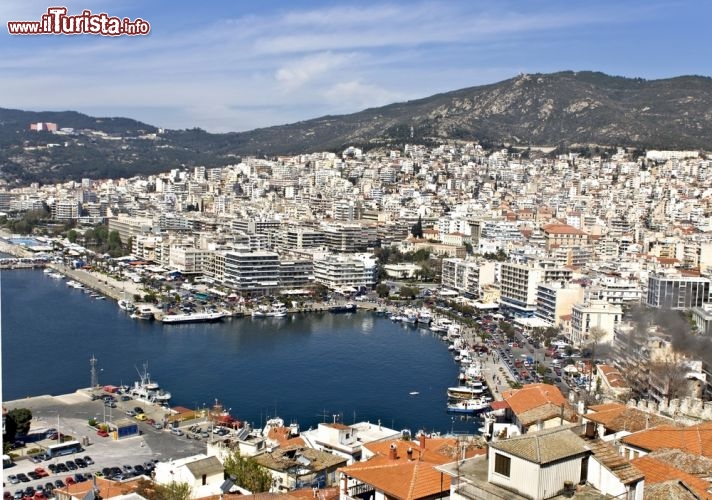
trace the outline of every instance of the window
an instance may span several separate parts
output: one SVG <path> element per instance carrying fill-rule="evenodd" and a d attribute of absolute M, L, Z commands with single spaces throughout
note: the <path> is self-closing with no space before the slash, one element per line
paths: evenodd
<path fill-rule="evenodd" d="M 511 462 L 511 458 L 497 453 L 495 455 L 495 461 L 494 472 L 509 477 L 510 475 Z"/>

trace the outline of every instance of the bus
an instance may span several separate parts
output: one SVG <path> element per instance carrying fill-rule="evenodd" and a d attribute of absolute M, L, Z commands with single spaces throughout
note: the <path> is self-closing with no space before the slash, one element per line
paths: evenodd
<path fill-rule="evenodd" d="M 63 443 L 48 446 L 46 454 L 51 458 L 76 453 L 82 451 L 83 449 L 79 441 L 68 441 Z"/>

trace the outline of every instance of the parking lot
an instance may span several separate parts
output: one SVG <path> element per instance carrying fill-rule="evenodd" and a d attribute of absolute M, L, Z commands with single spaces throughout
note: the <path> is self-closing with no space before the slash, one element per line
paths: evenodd
<path fill-rule="evenodd" d="M 103 400 L 92 401 L 87 394 L 81 392 L 57 397 L 43 396 L 5 403 L 8 410 L 15 408 L 29 408 L 33 416 L 29 437 L 33 435 L 33 430 L 56 430 L 64 436 L 69 436 L 83 444 L 82 451 L 43 460 L 18 457 L 14 466 L 3 469 L 4 491 L 12 496 L 19 495 L 18 491 L 23 489 L 21 497 L 33 496 L 40 485 L 44 488 L 49 483 L 56 487 L 79 479 L 89 478 L 93 475 L 106 476 L 121 480 L 141 474 L 150 474 L 150 466 L 156 461 L 166 461 L 205 452 L 207 439 L 202 437 L 201 432 L 195 433 L 173 433 L 168 429 L 156 429 L 146 421 L 137 421 L 141 435 L 117 440 L 97 435 L 97 429 L 88 425 L 89 419 L 94 418 L 100 422 L 118 418 L 130 418 L 125 413 L 139 405 L 134 401 L 118 401 L 115 408 L 105 406 Z M 16 451 L 23 454 L 32 449 L 38 451 L 32 455 L 41 455 L 51 444 L 57 444 L 57 440 L 47 439 L 45 434 L 40 440 L 25 442 L 25 447 Z M 151 407 L 146 409 L 146 413 L 158 418 L 165 410 Z M 86 456 L 90 457 L 89 462 L 81 463 Z M 207 433 L 207 425 L 203 425 L 202 430 Z M 36 490 L 30 495 L 26 495 L 31 489 Z M 42 495 L 38 494 L 35 498 L 41 500 Z"/>

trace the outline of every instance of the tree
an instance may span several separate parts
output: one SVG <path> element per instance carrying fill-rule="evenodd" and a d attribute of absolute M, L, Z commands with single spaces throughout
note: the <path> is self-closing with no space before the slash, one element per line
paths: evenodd
<path fill-rule="evenodd" d="M 71 243 L 75 243 L 78 237 L 78 234 L 76 230 L 72 229 L 70 230 L 69 230 L 67 234 L 67 238 L 70 242 Z"/>
<path fill-rule="evenodd" d="M 379 283 L 376 287 L 375 292 L 376 290 L 376 292 L 380 298 L 385 298 L 389 296 L 390 292 L 390 288 L 387 284 L 383 283 Z"/>
<path fill-rule="evenodd" d="M 417 223 L 411 228 L 411 234 L 412 234 L 414 238 L 418 238 L 421 239 L 423 238 L 422 217 L 423 216 L 419 216 Z"/>
<path fill-rule="evenodd" d="M 149 500 L 189 500 L 192 495 L 192 489 L 188 483 L 182 483 L 172 482 L 166 485 L 160 484 L 141 478 L 135 482 L 135 493 Z"/>
<path fill-rule="evenodd" d="M 596 349 L 598 344 L 608 333 L 600 327 L 594 326 L 589 330 L 588 337 L 588 341 L 591 345 L 592 353 L 590 365 L 591 367 L 591 372 L 589 375 L 589 395 L 592 390 L 592 382 L 594 374 L 593 372 L 595 363 Z"/>
<path fill-rule="evenodd" d="M 398 291 L 399 296 L 402 298 L 407 298 L 414 299 L 417 294 L 419 293 L 419 289 L 417 287 L 405 286 L 401 286 Z"/>
<path fill-rule="evenodd" d="M 6 424 L 5 431 L 6 437 L 5 442 L 14 442 L 16 434 L 27 434 L 29 431 L 32 418 L 31 410 L 24 408 L 17 408 L 9 411 L 6 418 Z"/>
<path fill-rule="evenodd" d="M 253 457 L 242 457 L 238 449 L 225 458 L 224 464 L 225 472 L 228 476 L 233 477 L 235 484 L 254 493 L 268 492 L 272 484 L 272 477 L 270 473 L 259 465 Z"/>

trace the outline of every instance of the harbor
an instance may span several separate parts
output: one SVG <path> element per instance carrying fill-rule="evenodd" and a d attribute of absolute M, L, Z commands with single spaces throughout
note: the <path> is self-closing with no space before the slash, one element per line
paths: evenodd
<path fill-rule="evenodd" d="M 336 415 L 340 421 L 379 421 L 395 428 L 448 432 L 476 432 L 475 424 L 446 413 L 446 388 L 455 383 L 460 369 L 438 335 L 425 328 L 395 324 L 385 316 L 374 312 L 289 314 L 286 318 L 227 319 L 214 323 L 187 323 L 167 326 L 157 321 L 135 321 L 112 300 L 96 300 L 81 290 L 67 287 L 62 280 L 51 279 L 38 270 L 3 272 L 4 305 L 3 356 L 4 395 L 8 401 L 38 394 L 64 394 L 89 385 L 88 359 L 93 354 L 99 359 L 99 384 L 126 385 L 137 378 L 135 368 L 148 360 L 152 373 L 172 394 L 171 405 L 197 409 L 219 397 L 239 418 L 256 424 L 275 414 L 308 428 Z M 52 355 L 41 357 L 42 371 L 52 377 L 16 377 L 30 367 L 30 360 L 37 360 L 39 349 Z M 391 369 L 394 359 L 404 370 Z"/>

